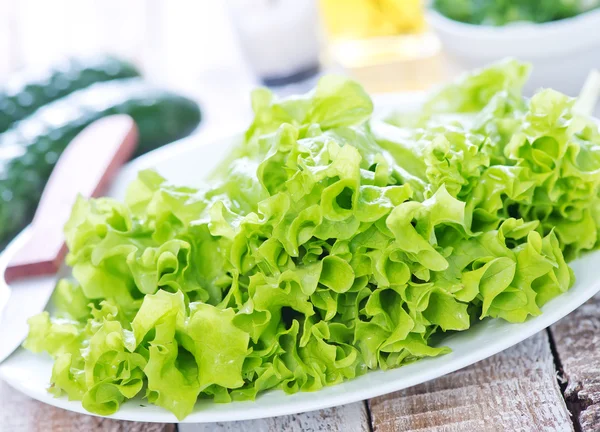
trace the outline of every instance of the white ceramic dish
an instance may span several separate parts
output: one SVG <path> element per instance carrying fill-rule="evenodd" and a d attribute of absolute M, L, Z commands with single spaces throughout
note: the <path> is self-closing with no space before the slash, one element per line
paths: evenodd
<path fill-rule="evenodd" d="M 525 89 L 530 93 L 540 87 L 553 88 L 573 96 L 577 95 L 586 77 L 591 70 L 600 67 L 600 8 L 572 18 L 541 24 L 529 23 L 515 23 L 499 27 L 467 24 L 452 20 L 432 10 L 428 14 L 429 23 L 440 38 L 445 50 L 462 69 L 480 67 L 508 56 L 531 62 L 534 67 L 531 78 Z"/>
<path fill-rule="evenodd" d="M 182 422 L 191 423 L 243 420 L 283 415 L 320 409 L 359 401 L 413 386 L 457 370 L 495 354 L 522 341 L 550 325 L 574 310 L 600 290 L 600 282 L 596 270 L 600 265 L 600 251 L 587 255 L 573 263 L 577 281 L 572 289 L 544 306 L 542 315 L 521 324 L 512 324 L 499 320 L 489 320 L 478 323 L 468 330 L 451 335 L 443 342 L 454 351 L 442 357 L 423 360 L 394 370 L 371 372 L 352 381 L 311 393 L 301 393 L 286 395 L 281 391 L 271 391 L 261 395 L 253 402 L 236 402 L 228 404 L 216 404 L 205 400 L 197 404 L 195 411 Z M 161 149 L 136 160 L 124 168 L 115 182 L 110 195 L 122 198 L 126 186 L 139 169 L 154 167 L 173 182 L 192 185 L 202 182 L 198 173 L 207 173 L 215 163 L 224 156 L 236 138 L 204 140 L 193 139 Z M 51 373 L 52 361 L 48 356 L 35 355 L 23 349 L 19 349 L 0 366 L 0 377 L 17 390 L 45 403 L 80 413 L 87 413 L 78 401 L 69 401 L 65 398 L 55 398 L 46 391 Z M 110 418 L 146 422 L 178 422 L 173 414 L 140 398 L 126 403 Z M 389 105 L 411 107 L 421 99 L 416 95 L 399 95 L 376 99 L 376 106 L 383 108 Z M 4 253 L 9 254 L 15 249 L 10 247 Z"/>

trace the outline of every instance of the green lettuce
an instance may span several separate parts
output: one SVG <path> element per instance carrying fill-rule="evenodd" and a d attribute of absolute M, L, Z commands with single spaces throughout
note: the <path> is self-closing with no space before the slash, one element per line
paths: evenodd
<path fill-rule="evenodd" d="M 253 399 L 262 391 L 278 388 L 288 393 L 311 391 L 357 377 L 373 369 L 388 369 L 450 351 L 439 343 L 445 332 L 465 331 L 477 320 L 494 317 L 517 323 L 540 314 L 542 305 L 570 288 L 575 280 L 567 261 L 599 246 L 600 133 L 595 122 L 574 112 L 572 99 L 551 90 L 543 90 L 528 101 L 520 95 L 530 67 L 511 59 L 465 76 L 432 95 L 418 112 L 396 114 L 385 119 L 373 118 L 371 100 L 358 84 L 340 76 L 324 77 L 312 93 L 280 100 L 264 88 L 253 93 L 254 120 L 242 141 L 198 189 L 171 184 L 154 171 L 142 171 L 130 186 L 123 202 L 109 198 L 79 199 L 65 228 L 72 278 L 60 282 L 54 295 L 55 315 L 43 313 L 30 319 L 30 334 L 24 345 L 34 352 L 48 351 L 54 358 L 50 392 L 81 401 L 88 411 L 109 415 L 136 394 L 184 419 L 202 397 L 221 402 Z"/>

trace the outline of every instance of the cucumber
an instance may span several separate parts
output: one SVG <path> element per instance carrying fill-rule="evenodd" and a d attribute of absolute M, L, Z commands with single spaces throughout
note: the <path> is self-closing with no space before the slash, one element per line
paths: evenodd
<path fill-rule="evenodd" d="M 30 222 L 46 182 L 58 158 L 67 145 L 82 129 L 99 118 L 114 114 L 126 114 L 131 116 L 138 124 L 140 140 L 136 156 L 188 135 L 196 128 L 201 119 L 200 109 L 194 101 L 172 92 L 151 86 L 138 77 L 95 84 L 41 108 L 29 117 L 17 123 L 8 131 L 0 135 L 0 244 L 5 245 L 16 233 Z"/>
<path fill-rule="evenodd" d="M 37 71 L 26 71 L 18 75 L 7 83 L 6 87 L 0 90 L 0 133 L 6 131 L 13 123 L 26 117 L 45 104 L 61 98 L 73 92 L 87 87 L 97 82 L 102 82 L 117 79 L 135 77 L 140 75 L 139 71 L 131 64 L 110 56 L 93 56 L 95 57 L 74 58 L 68 59 L 45 70 Z"/>

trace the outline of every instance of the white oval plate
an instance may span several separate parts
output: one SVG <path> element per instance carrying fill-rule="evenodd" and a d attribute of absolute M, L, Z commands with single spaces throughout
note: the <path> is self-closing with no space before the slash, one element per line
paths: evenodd
<path fill-rule="evenodd" d="M 557 321 L 585 302 L 600 290 L 600 282 L 596 269 L 600 267 L 600 251 L 586 255 L 572 263 L 577 281 L 571 290 L 546 304 L 542 309 L 544 314 L 521 324 L 511 324 L 501 320 L 486 320 L 476 324 L 467 331 L 452 334 L 443 341 L 453 352 L 437 358 L 429 358 L 386 372 L 374 371 L 348 382 L 325 388 L 316 392 L 287 395 L 280 391 L 270 391 L 261 395 L 254 401 L 219 404 L 208 401 L 200 401 L 193 412 L 181 422 L 192 423 L 243 420 L 284 415 L 321 409 L 359 401 L 410 387 L 455 371 L 493 355 L 522 341 Z M 138 170 L 153 167 L 173 182 L 193 186 L 198 185 L 202 180 L 202 174 L 208 173 L 217 162 L 222 159 L 237 138 L 231 137 L 208 140 L 193 138 L 155 151 L 130 163 L 122 170 L 110 192 L 111 196 L 122 197 L 126 186 L 136 175 Z M 37 400 L 72 411 L 88 414 L 78 401 L 68 401 L 65 397 L 55 398 L 46 391 L 51 373 L 52 361 L 48 356 L 35 355 L 21 348 L 0 365 L 0 377 L 16 389 Z M 115 419 L 149 422 L 178 422 L 174 415 L 139 398 L 124 403 L 118 412 L 109 417 Z M 412 95 L 396 95 L 376 99 L 379 109 L 394 106 L 410 107 L 419 102 L 419 97 Z"/>

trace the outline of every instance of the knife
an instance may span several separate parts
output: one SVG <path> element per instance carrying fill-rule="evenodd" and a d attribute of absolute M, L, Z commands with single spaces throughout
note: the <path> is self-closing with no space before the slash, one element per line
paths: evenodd
<path fill-rule="evenodd" d="M 0 363 L 19 347 L 28 333 L 27 319 L 44 310 L 51 296 L 57 281 L 57 273 L 67 252 L 63 230 L 77 196 L 92 197 L 102 194 L 120 167 L 131 157 L 137 144 L 138 132 L 134 121 L 126 115 L 116 115 L 101 119 L 91 124 L 78 134 L 61 155 L 47 183 L 32 222 L 7 248 L 0 257 L 0 287 Z"/>

